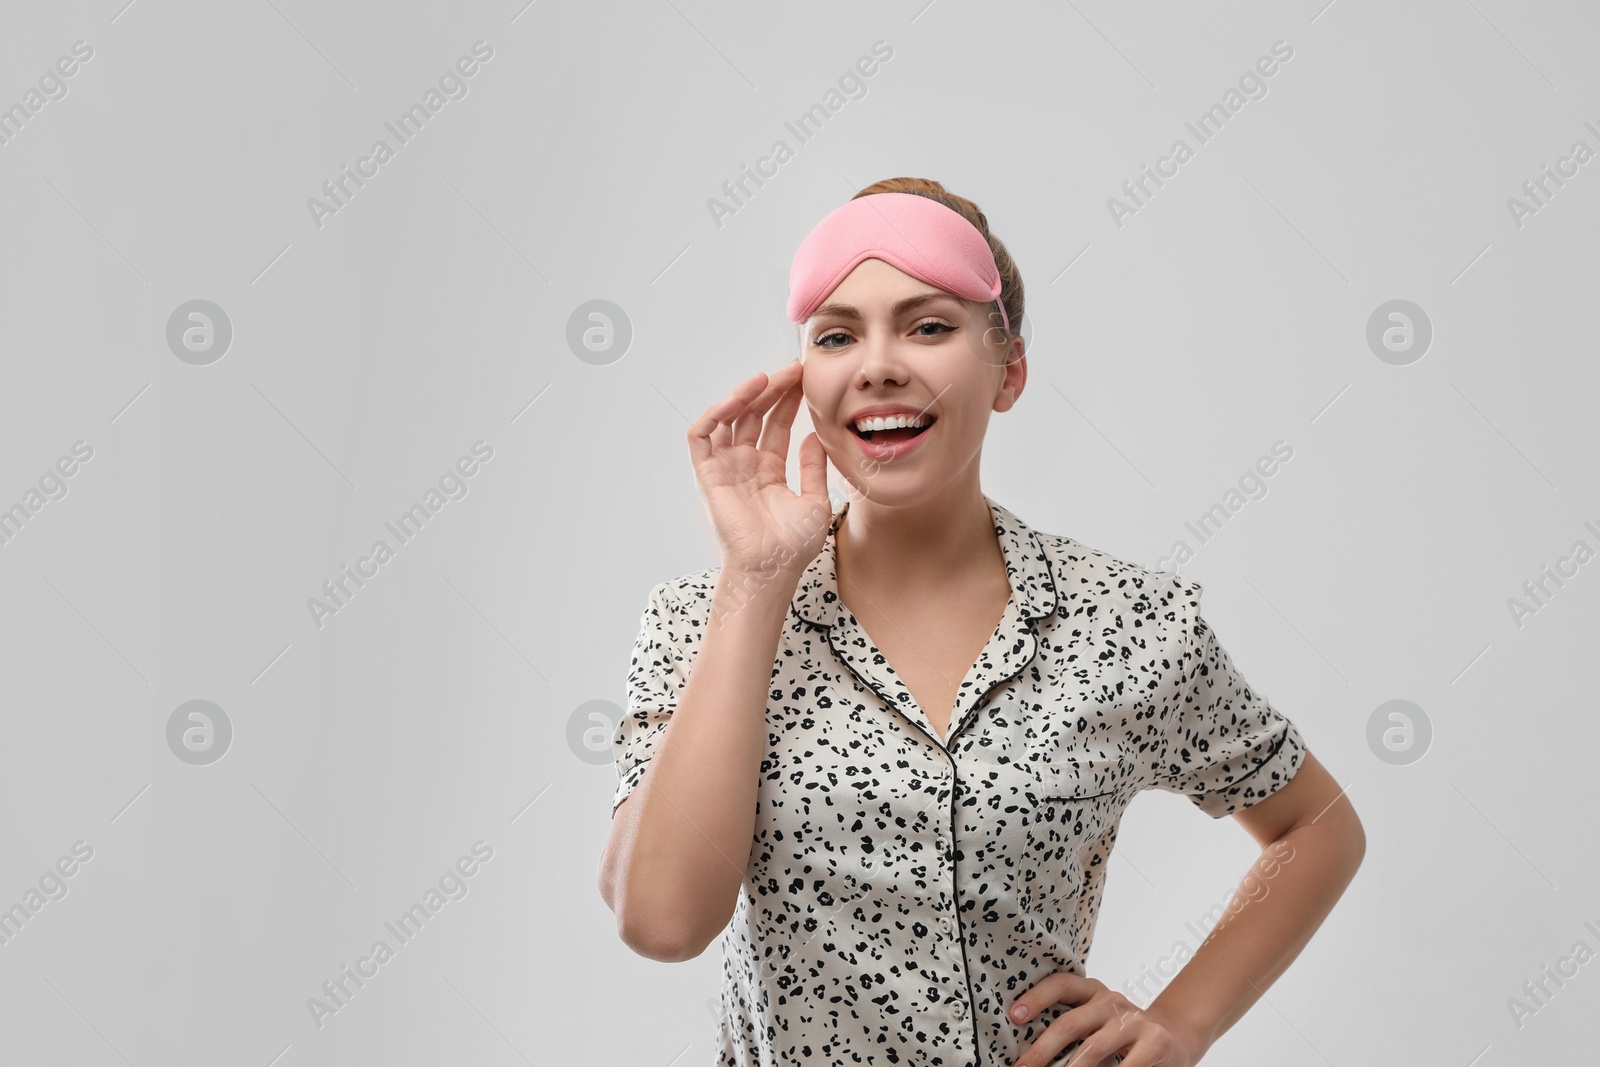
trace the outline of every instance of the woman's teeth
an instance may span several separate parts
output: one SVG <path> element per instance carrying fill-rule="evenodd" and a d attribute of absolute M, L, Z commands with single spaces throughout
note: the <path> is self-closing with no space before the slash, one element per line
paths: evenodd
<path fill-rule="evenodd" d="M 903 431 L 893 434 L 894 439 L 904 439 L 914 436 L 931 425 L 934 420 L 930 417 L 923 415 L 899 415 L 886 417 L 875 417 L 857 420 L 852 425 L 852 429 L 865 439 L 871 440 L 875 433 L 887 431 Z"/>

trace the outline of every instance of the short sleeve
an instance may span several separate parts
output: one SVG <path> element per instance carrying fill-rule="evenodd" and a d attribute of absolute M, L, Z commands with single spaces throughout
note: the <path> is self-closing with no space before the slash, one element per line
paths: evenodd
<path fill-rule="evenodd" d="M 1201 584 L 1185 579 L 1186 600 L 1184 641 L 1175 690 L 1169 692 L 1169 714 L 1163 725 L 1163 756 L 1153 787 L 1183 794 L 1214 819 L 1230 815 L 1265 799 L 1291 780 L 1305 759 L 1305 740 L 1294 722 L 1276 710 L 1264 694 L 1251 688 L 1199 611 Z"/>
<path fill-rule="evenodd" d="M 639 783 L 666 727 L 687 678 L 684 662 L 684 626 L 668 582 L 653 586 L 643 612 L 626 679 L 626 706 L 613 738 L 614 765 L 619 779 L 612 803 L 612 814 Z"/>

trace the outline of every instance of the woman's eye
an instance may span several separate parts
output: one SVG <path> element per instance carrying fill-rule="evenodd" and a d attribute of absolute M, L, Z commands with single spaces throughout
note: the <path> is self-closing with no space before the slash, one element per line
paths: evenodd
<path fill-rule="evenodd" d="M 844 332 L 834 331 L 819 336 L 810 343 L 814 347 L 840 348 L 850 341 L 850 336 Z M 955 327 L 935 320 L 930 320 L 915 326 L 913 331 L 924 337 L 938 336 L 942 333 L 955 331 Z M 932 333 L 922 332 L 930 327 L 935 327 L 936 331 Z M 841 344 L 829 343 L 834 339 L 841 339 Z"/>

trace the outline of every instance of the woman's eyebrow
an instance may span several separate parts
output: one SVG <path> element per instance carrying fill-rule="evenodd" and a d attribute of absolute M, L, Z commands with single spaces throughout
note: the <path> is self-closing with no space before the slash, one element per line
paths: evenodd
<path fill-rule="evenodd" d="M 897 317 L 912 309 L 929 302 L 941 300 L 956 300 L 951 294 L 942 293 L 926 293 L 906 298 L 894 304 L 891 308 L 891 317 Z M 857 308 L 851 305 L 836 303 L 821 306 L 813 313 L 815 317 L 830 316 L 860 320 L 862 316 Z"/>

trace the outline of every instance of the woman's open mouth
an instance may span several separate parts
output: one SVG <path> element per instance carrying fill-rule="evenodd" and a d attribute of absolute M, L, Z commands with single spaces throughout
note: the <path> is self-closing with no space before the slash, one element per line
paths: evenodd
<path fill-rule="evenodd" d="M 936 419 L 929 417 L 925 426 L 914 428 L 893 428 L 874 431 L 860 431 L 852 422 L 849 427 L 850 431 L 858 440 L 864 452 L 876 459 L 892 459 L 907 454 L 919 445 L 921 440 L 936 423 Z"/>
<path fill-rule="evenodd" d="M 904 441 L 920 435 L 933 425 L 931 418 L 924 426 L 915 428 L 893 428 L 875 431 L 864 431 L 858 430 L 853 423 L 850 428 L 859 437 L 866 441 L 876 441 L 880 443 L 894 443 Z"/>

